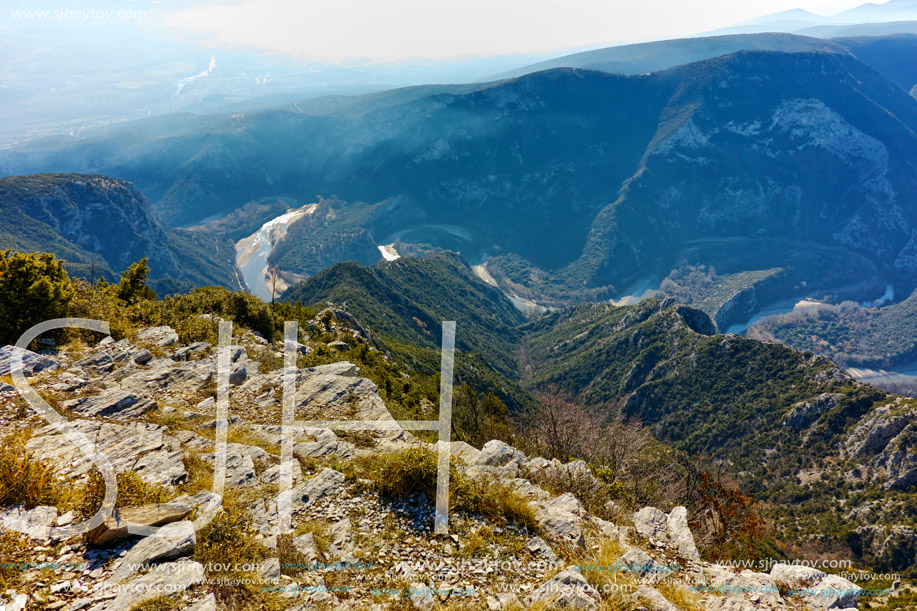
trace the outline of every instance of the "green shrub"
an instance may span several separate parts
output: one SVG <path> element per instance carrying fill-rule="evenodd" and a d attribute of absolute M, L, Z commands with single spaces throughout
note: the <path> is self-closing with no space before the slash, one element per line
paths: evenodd
<path fill-rule="evenodd" d="M 74 293 L 69 277 L 63 266 L 63 261 L 56 259 L 53 254 L 42 253 L 23 254 L 0 250 L 0 344 L 14 344 L 21 334 L 37 323 L 66 316 Z"/>
<path fill-rule="evenodd" d="M 143 257 L 140 261 L 129 266 L 129 268 L 121 273 L 121 278 L 117 290 L 119 298 L 129 304 L 133 304 L 143 300 L 153 300 L 157 297 L 155 293 L 151 288 L 147 286 L 147 280 L 150 269 L 147 265 L 147 258 Z"/>

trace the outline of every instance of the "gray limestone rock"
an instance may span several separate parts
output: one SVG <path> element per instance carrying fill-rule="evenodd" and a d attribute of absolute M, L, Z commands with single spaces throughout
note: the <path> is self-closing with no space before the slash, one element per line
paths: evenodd
<path fill-rule="evenodd" d="M 137 332 L 136 337 L 139 342 L 148 343 L 163 347 L 177 344 L 179 340 L 178 334 L 170 326 L 160 326 L 141 329 Z"/>
<path fill-rule="evenodd" d="M 84 397 L 77 399 L 62 402 L 61 406 L 82 416 L 86 416 L 108 418 L 116 420 L 135 420 L 147 413 L 155 410 L 158 406 L 157 402 L 121 390 L 113 389 L 96 396 Z"/>
<path fill-rule="evenodd" d="M 599 594 L 588 582 L 576 566 L 572 566 L 559 573 L 539 587 L 531 596 L 529 600 L 529 605 L 545 604 L 554 609 L 562 609 L 593 610 L 598 608 Z"/>
<path fill-rule="evenodd" d="M 112 600 L 103 602 L 100 606 L 92 607 L 92 611 L 127 611 L 146 601 L 165 596 L 174 596 L 179 595 L 193 586 L 204 583 L 206 579 L 203 566 L 196 561 L 181 561 L 166 563 L 155 567 L 147 573 L 132 579 L 121 587 L 113 586 L 111 590 L 118 593 Z"/>
<path fill-rule="evenodd" d="M 173 503 L 155 503 L 137 506 L 128 506 L 115 509 L 112 514 L 99 526 L 88 533 L 88 539 L 91 545 L 104 546 L 123 540 L 130 536 L 129 525 L 145 527 L 157 527 L 186 518 L 192 511 L 192 505 Z"/>
<path fill-rule="evenodd" d="M 122 425 L 84 420 L 74 420 L 69 423 L 79 430 L 109 458 L 116 472 L 135 470 L 141 478 L 150 483 L 161 485 L 175 486 L 187 480 L 188 475 L 185 469 L 178 440 L 163 433 L 163 428 L 155 425 L 139 422 Z M 25 446 L 35 457 L 52 460 L 58 467 L 60 474 L 65 477 L 82 477 L 94 466 L 68 438 L 57 430 L 55 426 L 50 425 L 37 430 Z"/>
<path fill-rule="evenodd" d="M 196 535 L 193 523 L 189 521 L 178 521 L 166 525 L 160 528 L 157 533 L 143 538 L 128 551 L 117 566 L 109 579 L 110 583 L 117 583 L 149 565 L 176 559 L 191 553 L 196 543 Z"/>
<path fill-rule="evenodd" d="M 491 440 L 484 445 L 475 459 L 469 464 L 469 468 L 472 473 L 486 473 L 501 477 L 514 478 L 518 473 L 521 466 L 526 459 L 525 454 L 500 440 Z"/>
<path fill-rule="evenodd" d="M 30 510 L 25 509 L 21 504 L 0 511 L 0 529 L 20 533 L 40 542 L 49 542 L 51 538 L 51 529 L 58 517 L 58 512 L 55 507 L 45 506 L 38 506 Z"/>
<path fill-rule="evenodd" d="M 568 492 L 560 496 L 535 504 L 536 521 L 543 532 L 551 538 L 560 541 L 572 542 L 578 546 L 583 547 L 585 543 L 583 532 L 583 519 L 585 512 L 576 497 Z"/>
<path fill-rule="evenodd" d="M 32 376 L 47 370 L 54 370 L 60 368 L 60 363 L 53 358 L 27 350 L 23 350 L 14 346 L 8 345 L 0 349 L 0 376 L 11 376 L 12 361 L 14 354 L 22 354 L 23 367 L 22 372 L 27 377 Z"/>

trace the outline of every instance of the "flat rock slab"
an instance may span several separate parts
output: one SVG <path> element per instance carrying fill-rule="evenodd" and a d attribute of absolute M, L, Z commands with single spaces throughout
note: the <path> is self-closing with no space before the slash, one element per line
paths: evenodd
<path fill-rule="evenodd" d="M 177 439 L 164 434 L 163 428 L 152 424 L 139 422 L 123 425 L 84 420 L 77 420 L 69 422 L 99 448 L 109 459 L 116 472 L 133 470 L 143 479 L 149 483 L 160 485 L 175 486 L 187 480 L 188 475 L 183 463 L 181 448 Z M 62 477 L 81 477 L 94 468 L 92 464 L 65 434 L 59 433 L 53 424 L 38 430 L 25 446 L 36 458 L 52 460 L 58 467 Z"/>
<path fill-rule="evenodd" d="M 255 485 L 259 482 L 252 454 L 243 444 L 227 444 L 225 470 L 225 485 L 232 487 Z M 216 453 L 203 453 L 198 456 L 210 464 L 215 464 Z"/>
<path fill-rule="evenodd" d="M 326 468 L 317 475 L 301 483 L 291 490 L 291 513 L 294 515 L 305 511 L 320 499 L 338 492 L 347 480 L 343 474 L 330 468 Z M 256 531 L 267 535 L 276 534 L 276 528 L 279 518 L 277 504 L 275 499 L 258 499 L 249 506 L 248 510 L 253 520 L 253 527 Z"/>
<path fill-rule="evenodd" d="M 199 514 L 215 510 L 221 505 L 222 497 L 211 491 L 207 490 L 202 490 L 194 495 L 182 495 L 172 500 L 171 503 L 190 505 L 193 509 L 198 510 Z"/>
<path fill-rule="evenodd" d="M 57 508 L 48 506 L 39 506 L 29 510 L 20 505 L 0 511 L 0 529 L 23 534 L 37 541 L 46 542 L 51 541 L 51 529 L 58 517 Z"/>
<path fill-rule="evenodd" d="M 215 362 L 211 359 L 177 363 L 168 358 L 152 362 L 147 369 L 140 370 L 120 380 L 120 388 L 127 392 L 148 397 L 156 397 L 161 395 L 165 397 L 180 396 L 185 393 L 200 392 L 214 376 L 216 371 Z"/>
<path fill-rule="evenodd" d="M 588 582 L 577 567 L 569 567 L 546 582 L 532 594 L 529 603 L 533 606 L 540 603 L 548 604 L 548 608 L 554 609 L 561 608 L 593 610 L 598 608 L 599 594 Z"/>
<path fill-rule="evenodd" d="M 191 513 L 193 508 L 189 504 L 169 503 L 156 503 L 137 506 L 131 506 L 115 509 L 111 516 L 101 525 L 89 532 L 88 536 L 90 544 L 97 546 L 105 546 L 124 539 L 130 536 L 129 525 L 148 527 L 157 527 L 184 519 Z"/>
<path fill-rule="evenodd" d="M 136 336 L 138 341 L 153 344 L 159 346 L 170 346 L 178 343 L 179 339 L 178 335 L 170 326 L 160 326 L 147 328 L 138 331 Z"/>
<path fill-rule="evenodd" d="M 39 373 L 46 370 L 53 370 L 60 367 L 60 363 L 54 359 L 48 356 L 39 354 L 28 350 L 24 350 L 11 345 L 7 345 L 0 349 L 0 376 L 6 376 L 11 375 L 12 360 L 14 355 L 18 353 L 22 355 L 23 367 L 23 374 L 28 377 Z"/>
<path fill-rule="evenodd" d="M 110 371 L 114 366 L 115 361 L 111 355 L 106 352 L 101 352 L 79 360 L 73 363 L 71 367 L 75 367 L 98 373 Z"/>
<path fill-rule="evenodd" d="M 113 586 L 110 591 L 118 592 L 115 598 L 92 607 L 89 611 L 127 611 L 146 601 L 165 596 L 176 596 L 193 586 L 204 583 L 205 579 L 204 567 L 199 563 L 192 561 L 179 561 L 160 565 L 148 572 L 124 584 Z"/>
<path fill-rule="evenodd" d="M 189 430 L 178 430 L 174 432 L 175 438 L 184 446 L 199 451 L 213 452 L 215 442 Z"/>
<path fill-rule="evenodd" d="M 263 471 L 260 476 L 261 483 L 266 484 L 279 484 L 282 476 L 282 464 L 278 464 L 270 467 Z M 294 459 L 291 462 L 292 477 L 294 482 L 300 480 L 302 477 L 302 472 L 300 462 Z"/>
<path fill-rule="evenodd" d="M 196 543 L 196 534 L 193 523 L 189 521 L 180 521 L 168 524 L 159 529 L 158 533 L 143 538 L 128 551 L 109 579 L 109 583 L 118 583 L 149 565 L 176 559 L 191 553 Z"/>
<path fill-rule="evenodd" d="M 252 434 L 267 443 L 279 446 L 283 443 L 283 427 L 280 425 L 253 424 L 248 427 Z M 290 427 L 287 432 L 288 438 L 294 443 L 313 439 L 311 435 L 307 434 L 303 429 L 299 428 Z"/>
<path fill-rule="evenodd" d="M 151 411 L 157 409 L 158 403 L 152 400 L 120 390 L 112 390 L 100 395 L 81 398 L 63 402 L 62 407 L 84 416 L 102 417 L 117 420 L 134 420 Z"/>
<path fill-rule="evenodd" d="M 378 394 L 378 390 L 374 383 L 368 379 L 334 373 L 320 373 L 308 377 L 297 388 L 295 400 L 296 419 L 311 420 L 393 420 L 391 416 Z"/>
<path fill-rule="evenodd" d="M 311 427 L 305 427 L 304 432 L 312 436 L 315 440 L 296 443 L 293 448 L 294 455 L 301 457 L 319 457 L 337 455 L 345 458 L 349 458 L 353 455 L 355 448 L 351 443 L 339 440 L 334 431 L 328 429 Z"/>
<path fill-rule="evenodd" d="M 318 500 L 336 492 L 344 485 L 346 478 L 342 473 L 326 467 L 316 476 L 307 480 L 292 490 L 292 504 L 293 512 L 301 511 L 312 505 Z"/>

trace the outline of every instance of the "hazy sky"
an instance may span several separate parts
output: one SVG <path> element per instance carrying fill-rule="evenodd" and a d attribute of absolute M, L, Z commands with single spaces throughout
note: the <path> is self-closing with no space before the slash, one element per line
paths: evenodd
<path fill-rule="evenodd" d="M 434 0 L 208 0 L 185 3 L 174 0 L 155 2 L 157 22 L 174 31 L 200 38 L 218 46 L 247 47 L 319 61 L 340 61 L 364 58 L 379 61 L 421 57 L 436 58 L 542 52 L 684 36 L 736 24 L 766 14 L 799 7 L 823 14 L 832 14 L 862 4 L 863 0 Z"/>

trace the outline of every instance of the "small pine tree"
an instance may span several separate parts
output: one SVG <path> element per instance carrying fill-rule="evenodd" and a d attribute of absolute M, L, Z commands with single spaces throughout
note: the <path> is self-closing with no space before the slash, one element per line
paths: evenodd
<path fill-rule="evenodd" d="M 143 300 L 156 300 L 156 293 L 146 285 L 150 269 L 147 263 L 148 258 L 144 257 L 138 262 L 133 264 L 126 270 L 122 272 L 120 281 L 118 287 L 118 297 L 129 304 L 133 304 Z"/>

